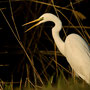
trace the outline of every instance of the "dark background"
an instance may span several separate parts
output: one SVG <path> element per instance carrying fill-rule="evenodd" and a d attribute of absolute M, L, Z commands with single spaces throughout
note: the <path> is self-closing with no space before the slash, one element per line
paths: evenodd
<path fill-rule="evenodd" d="M 42 66 L 40 63 L 40 57 L 45 65 L 46 67 L 50 57 L 54 59 L 54 55 L 45 55 L 39 52 L 43 50 L 46 51 L 54 51 L 54 43 L 51 32 L 51 28 L 54 24 L 50 22 L 34 28 L 39 30 L 31 30 L 30 32 L 26 33 L 24 33 L 25 30 L 30 27 L 29 25 L 24 27 L 22 27 L 23 24 L 29 21 L 31 21 L 37 18 L 41 15 L 46 12 L 50 12 L 51 13 L 56 14 L 54 9 L 53 8 L 53 7 L 38 3 L 34 2 L 31 0 L 28 1 L 24 0 L 18 1 L 12 0 L 11 4 L 16 25 L 18 29 L 19 34 L 21 39 L 21 41 L 26 49 L 28 45 L 28 44 L 31 40 L 31 43 L 29 47 L 30 51 L 30 53 L 28 49 L 27 51 L 31 58 L 33 57 L 34 63 L 36 68 L 38 72 L 41 72 L 42 70 Z M 34 72 L 33 71 L 28 60 L 19 44 L 15 38 L 9 27 L 1 13 L 0 11 L 0 66 L 0 79 L 4 81 L 11 81 L 11 77 L 13 76 L 14 81 L 19 81 L 21 77 L 24 79 L 27 77 L 27 74 L 26 63 L 27 65 L 28 63 L 30 72 Z M 89 0 L 82 0 L 81 2 L 73 5 L 75 10 L 76 10 L 82 13 L 86 18 L 85 20 L 82 20 L 83 25 L 86 26 L 90 26 L 90 5 Z M 0 8 L 6 8 L 2 10 L 15 32 L 16 33 L 14 25 L 12 21 L 10 8 L 10 4 L 8 0 L 0 0 Z M 78 24 L 75 18 L 71 13 L 71 11 L 66 10 L 62 9 L 58 9 L 62 12 L 70 19 L 72 16 L 72 20 L 71 20 L 74 25 L 78 25 Z M 70 1 L 68 0 L 55 0 L 54 4 L 60 6 L 65 7 L 70 4 Z M 69 69 L 68 64 L 66 60 L 63 56 L 57 56 L 58 62 L 65 67 Z M 59 13 L 60 19 L 61 19 L 64 26 L 67 25 L 68 25 L 68 23 L 64 17 Z M 53 72 L 55 72 L 55 69 L 52 69 L 51 66 L 47 69 L 47 72 L 50 72 L 49 75 L 52 75 Z M 75 30 L 68 30 L 67 28 L 67 35 L 74 32 L 80 34 Z M 42 0 L 42 2 L 51 3 L 50 0 Z M 63 38 L 64 33 L 63 31 L 60 33 L 62 38 Z M 50 37 L 51 41 L 46 37 L 46 34 Z M 72 2 L 73 3 L 79 0 L 71 0 Z M 71 9 L 71 6 L 67 7 L 67 8 Z M 89 40 L 87 36 L 86 36 L 88 41 L 89 43 Z M 44 59 L 48 61 L 46 63 L 44 60 Z M 87 29 L 87 32 L 89 32 L 90 30 Z M 52 64 L 54 65 L 55 63 L 53 62 Z M 43 30 L 40 28 L 43 27 Z M 63 41 L 65 39 L 64 37 Z M 58 60 L 61 59 L 61 61 Z M 9 66 L 4 66 L 7 65 Z M 31 73 L 30 75 L 32 76 Z M 43 75 L 42 76 L 43 78 Z"/>

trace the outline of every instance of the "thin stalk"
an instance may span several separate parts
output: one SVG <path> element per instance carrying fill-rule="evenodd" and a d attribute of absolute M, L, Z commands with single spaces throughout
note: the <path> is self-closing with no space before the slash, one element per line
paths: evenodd
<path fill-rule="evenodd" d="M 27 57 L 29 61 L 30 62 L 33 69 L 35 73 L 41 82 L 43 86 L 44 85 L 42 80 L 35 67 L 34 66 L 34 65 L 29 56 L 27 52 L 22 43 L 18 38 L 14 32 L 13 29 L 10 24 L 6 17 L 1 9 L 0 10 L 0 11 L 8 25 L 11 31 L 16 39 L 23 50 Z"/>

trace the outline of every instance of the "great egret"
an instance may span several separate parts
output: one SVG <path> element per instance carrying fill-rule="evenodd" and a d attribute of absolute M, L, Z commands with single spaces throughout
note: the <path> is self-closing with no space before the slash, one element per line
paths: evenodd
<path fill-rule="evenodd" d="M 83 38 L 76 34 L 72 34 L 68 35 L 64 43 L 64 40 L 63 42 L 59 35 L 60 30 L 61 32 L 62 27 L 62 23 L 60 19 L 56 16 L 50 13 L 46 13 L 42 15 L 37 19 L 31 22 L 29 22 L 23 25 L 24 26 L 34 22 L 38 21 L 38 23 L 34 25 L 30 28 L 27 30 L 26 31 L 26 32 L 30 30 L 32 28 L 42 23 L 49 21 L 54 22 L 55 25 L 52 29 L 52 35 L 57 46 L 60 51 L 66 58 L 70 65 L 74 71 L 76 75 L 77 77 L 77 75 L 81 77 L 82 79 L 86 81 L 86 83 L 90 84 L 90 51 L 89 47 L 86 42 L 85 42 Z"/>

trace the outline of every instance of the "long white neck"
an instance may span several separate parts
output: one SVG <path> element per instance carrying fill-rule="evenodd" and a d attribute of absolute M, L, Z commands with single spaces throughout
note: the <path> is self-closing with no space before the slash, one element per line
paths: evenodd
<path fill-rule="evenodd" d="M 52 35 L 57 46 L 60 51 L 63 55 L 65 55 L 64 48 L 64 43 L 61 38 L 60 39 L 59 33 L 62 27 L 62 23 L 59 18 L 54 15 L 50 13 L 46 13 L 44 14 L 40 17 L 45 17 L 43 18 L 45 19 L 40 22 L 42 23 L 50 21 L 55 23 L 55 25 L 52 29 Z"/>
<path fill-rule="evenodd" d="M 52 30 L 52 35 L 56 44 L 56 45 L 61 53 L 64 55 L 65 55 L 64 48 L 64 43 L 61 38 L 60 39 L 59 32 L 56 30 L 58 29 L 54 27 Z"/>
<path fill-rule="evenodd" d="M 62 24 L 60 20 L 57 18 L 55 18 L 55 21 L 52 21 L 56 24 L 55 25 L 52 29 L 52 35 L 57 46 L 60 52 L 64 55 L 65 55 L 64 46 L 65 45 L 63 40 L 60 38 L 59 33 L 60 32 L 62 28 Z"/>

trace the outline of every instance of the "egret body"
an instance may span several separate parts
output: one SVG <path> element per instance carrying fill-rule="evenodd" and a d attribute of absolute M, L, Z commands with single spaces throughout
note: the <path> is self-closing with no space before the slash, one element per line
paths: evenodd
<path fill-rule="evenodd" d="M 55 25 L 52 29 L 52 35 L 57 46 L 59 50 L 66 58 L 71 67 L 75 72 L 78 76 L 80 76 L 84 81 L 85 79 L 86 83 L 90 84 L 90 50 L 88 45 L 82 37 L 76 34 L 71 34 L 67 36 L 65 42 L 60 38 L 59 33 L 61 31 L 62 27 L 62 23 L 60 19 L 56 16 L 50 13 L 47 13 L 43 14 L 43 15 L 39 17 L 40 18 L 36 20 L 28 23 L 24 24 L 25 25 L 29 24 L 33 22 L 39 21 L 39 22 L 27 30 L 26 32 L 30 30 L 32 28 L 42 23 L 47 22 L 49 21 L 54 22 Z"/>

